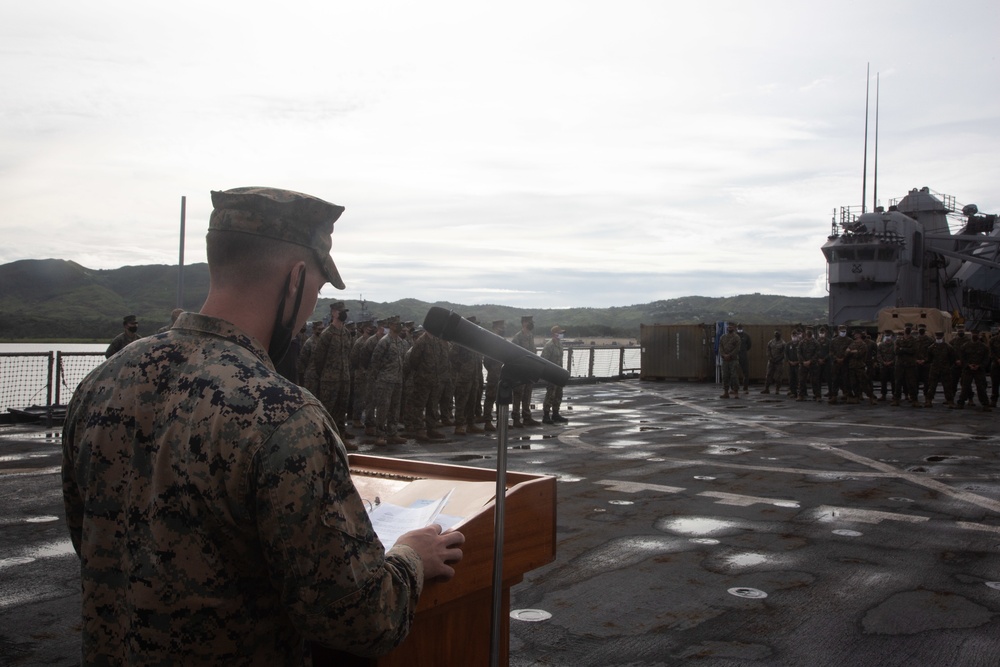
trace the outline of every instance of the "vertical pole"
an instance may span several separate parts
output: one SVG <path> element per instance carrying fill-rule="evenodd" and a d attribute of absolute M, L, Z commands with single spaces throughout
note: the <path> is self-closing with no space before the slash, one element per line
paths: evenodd
<path fill-rule="evenodd" d="M 48 352 L 47 377 L 46 418 L 46 428 L 51 428 L 53 423 L 53 417 L 52 413 L 53 407 L 52 400 L 55 387 L 53 384 L 53 367 L 54 363 L 53 358 L 54 356 L 52 351 Z"/>
<path fill-rule="evenodd" d="M 866 212 L 866 187 L 867 165 L 867 148 L 868 126 L 869 93 L 870 69 L 870 63 L 866 68 L 866 115 L 865 122 L 864 143 L 863 176 L 862 209 L 862 214 Z"/>
<path fill-rule="evenodd" d="M 181 200 L 180 231 L 179 250 L 178 278 L 178 282 L 175 308 L 183 308 L 184 270 L 185 229 L 186 221 L 186 197 L 182 195 Z"/>
<path fill-rule="evenodd" d="M 877 73 L 876 86 L 876 107 L 875 128 L 874 151 L 873 193 L 873 212 L 877 207 L 877 172 L 878 135 L 879 119 L 879 73 Z"/>

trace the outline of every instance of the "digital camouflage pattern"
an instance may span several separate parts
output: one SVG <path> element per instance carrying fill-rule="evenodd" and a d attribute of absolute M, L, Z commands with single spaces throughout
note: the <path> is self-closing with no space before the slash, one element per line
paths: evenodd
<path fill-rule="evenodd" d="M 171 331 L 144 339 L 95 369 L 74 392 L 63 431 L 63 493 L 71 540 L 81 560 L 83 664 L 137 664 L 302 665 L 307 639 L 361 655 L 381 654 L 397 646 L 407 634 L 424 580 L 418 555 L 405 545 L 384 552 L 351 479 L 345 451 L 325 410 L 312 395 L 276 374 L 262 345 L 223 320 L 184 312 Z"/>

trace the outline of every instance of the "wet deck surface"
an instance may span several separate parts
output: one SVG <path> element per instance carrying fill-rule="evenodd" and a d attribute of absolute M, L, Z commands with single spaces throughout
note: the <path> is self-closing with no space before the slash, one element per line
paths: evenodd
<path fill-rule="evenodd" d="M 509 469 L 558 476 L 558 554 L 555 562 L 530 573 L 512 592 L 512 609 L 551 613 L 547 621 L 511 621 L 511 665 L 605 666 L 610 665 L 995 665 L 1000 663 L 1000 448 L 996 425 L 1000 413 L 803 402 L 756 393 L 737 400 L 720 400 L 715 385 L 629 381 L 567 387 L 564 414 L 572 419 L 567 426 L 511 430 Z M 62 520 L 58 433 L 37 428 L 0 426 L 0 665 L 73 665 L 78 642 L 78 567 Z M 413 444 L 379 449 L 387 455 L 485 467 L 495 463 L 495 441 L 479 434 L 428 447 Z"/>

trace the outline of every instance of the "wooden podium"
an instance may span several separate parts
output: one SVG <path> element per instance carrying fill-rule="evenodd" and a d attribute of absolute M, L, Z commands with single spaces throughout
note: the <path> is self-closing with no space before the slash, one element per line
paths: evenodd
<path fill-rule="evenodd" d="M 462 561 L 456 565 L 454 578 L 449 582 L 425 581 L 410 633 L 404 643 L 382 658 L 362 658 L 317 646 L 312 647 L 315 667 L 437 667 L 490 665 L 494 524 L 494 504 L 492 500 L 453 527 L 466 535 Z M 507 471 L 502 586 L 502 610 L 499 665 L 507 665 L 509 660 L 510 587 L 521 581 L 525 573 L 553 561 L 556 553 L 556 486 L 554 477 Z M 364 499 L 387 493 L 420 479 L 497 483 L 495 470 L 353 454 L 349 458 L 353 481 Z"/>

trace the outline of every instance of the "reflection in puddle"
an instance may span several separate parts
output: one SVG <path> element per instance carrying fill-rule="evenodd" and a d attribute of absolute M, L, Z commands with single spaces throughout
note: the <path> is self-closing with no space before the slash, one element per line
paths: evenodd
<path fill-rule="evenodd" d="M 745 553 L 743 554 L 737 554 L 726 557 L 726 561 L 729 565 L 734 566 L 747 567 L 766 563 L 769 559 L 765 554 L 755 553 Z"/>
<path fill-rule="evenodd" d="M 710 535 L 721 531 L 734 529 L 738 527 L 733 522 L 705 517 L 687 517 L 685 518 L 671 519 L 666 521 L 661 524 L 663 528 L 675 532 L 690 535 Z"/>

